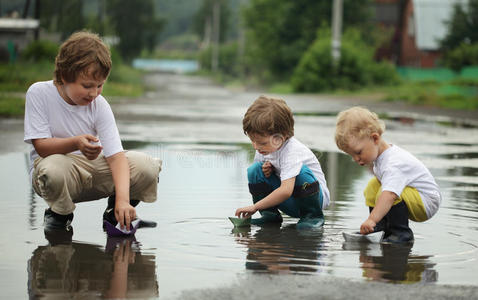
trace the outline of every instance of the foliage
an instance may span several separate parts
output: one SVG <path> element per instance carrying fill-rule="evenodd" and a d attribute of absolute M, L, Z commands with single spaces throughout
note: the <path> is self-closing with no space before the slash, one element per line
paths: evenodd
<path fill-rule="evenodd" d="M 470 44 L 474 43 L 478 43 L 478 31 L 475 29 L 478 28 L 478 0 L 468 0 L 468 6 L 465 10 L 461 3 L 455 4 L 453 14 L 451 20 L 447 22 L 448 26 L 448 31 L 441 43 L 442 48 L 447 51 L 456 47 L 464 43 Z"/>
<path fill-rule="evenodd" d="M 18 116 L 23 115 L 24 111 L 25 103 L 25 99 L 21 97 L 9 95 L 10 94 L 1 94 L 0 92 L 0 116 Z"/>
<path fill-rule="evenodd" d="M 50 0 L 48 1 L 42 1 L 40 7 L 40 26 L 52 32 L 59 32 L 63 41 L 65 39 L 74 32 L 82 29 L 85 25 L 85 19 L 82 13 L 78 13 L 83 11 L 83 0 Z"/>
<path fill-rule="evenodd" d="M 219 71 L 225 75 L 234 77 L 238 77 L 240 74 L 240 65 L 238 62 L 238 46 L 237 42 L 233 42 L 221 45 L 220 44 L 219 53 L 219 63 L 218 67 Z M 199 56 L 199 63 L 202 69 L 206 70 L 211 71 L 212 50 L 211 46 L 201 52 Z"/>
<path fill-rule="evenodd" d="M 451 68 L 456 71 L 458 71 L 467 66 L 478 66 L 478 41 L 473 44 L 462 43 L 456 47 L 446 52 L 445 53 L 443 59 L 443 63 L 447 66 Z"/>
<path fill-rule="evenodd" d="M 212 34 L 213 22 L 213 12 L 214 4 L 218 3 L 220 8 L 219 41 L 222 42 L 225 42 L 229 27 L 229 23 L 231 12 L 227 0 L 202 0 L 202 4 L 196 14 L 194 18 L 193 28 L 194 32 L 204 40 L 207 34 L 206 31 L 210 29 L 209 34 Z M 212 39 L 212 36 L 209 37 Z"/>
<path fill-rule="evenodd" d="M 397 76 L 395 70 L 391 64 L 384 62 L 378 63 L 374 61 L 373 57 L 374 49 L 364 43 L 359 32 L 356 30 L 350 29 L 345 32 L 342 39 L 341 56 L 338 66 L 334 64 L 331 55 L 331 34 L 329 29 L 320 29 L 316 40 L 303 56 L 294 72 L 292 79 L 292 84 L 295 91 L 304 92 L 313 92 L 340 89 L 356 89 L 363 86 L 367 86 L 377 84 L 387 84 L 397 81 Z"/>
<path fill-rule="evenodd" d="M 164 24 L 164 20 L 156 18 L 154 12 L 154 6 L 152 0 L 135 1 L 125 0 L 107 0 L 107 6 L 111 23 L 120 40 L 118 46 L 119 51 L 125 60 L 129 61 L 140 54 L 141 50 L 146 47 L 150 51 L 154 50 L 157 41 L 156 34 L 160 31 Z"/>
<path fill-rule="evenodd" d="M 302 0 L 291 1 L 287 0 L 251 0 L 249 4 L 243 11 L 244 21 L 247 31 L 247 54 L 253 54 L 248 59 L 254 58 L 252 65 L 261 64 L 276 77 L 285 79 L 290 75 L 304 53 L 316 37 L 316 31 L 321 25 L 329 26 L 331 18 L 332 6 L 332 1 Z M 343 21 L 344 29 L 353 27 L 363 29 L 372 25 L 368 20 L 372 14 L 370 0 L 344 0 Z"/>
<path fill-rule="evenodd" d="M 447 22 L 448 26 L 448 32 L 441 42 L 441 47 L 443 51 L 443 61 L 444 65 L 457 71 L 466 66 L 478 64 L 478 30 L 475 29 L 478 28 L 478 0 L 468 0 L 468 4 L 466 8 L 460 3 L 457 3 L 454 7 L 453 14 L 451 20 Z"/>
<path fill-rule="evenodd" d="M 29 44 L 23 51 L 21 56 L 23 60 L 34 62 L 46 61 L 53 64 L 56 56 L 58 52 L 58 44 L 45 40 L 37 40 L 39 41 L 34 41 Z"/>

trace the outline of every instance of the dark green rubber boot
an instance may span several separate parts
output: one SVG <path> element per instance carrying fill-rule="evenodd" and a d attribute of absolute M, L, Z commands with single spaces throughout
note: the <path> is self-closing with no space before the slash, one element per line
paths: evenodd
<path fill-rule="evenodd" d="M 384 243 L 402 244 L 414 242 L 414 236 L 412 230 L 409 228 L 408 209 L 406 204 L 403 200 L 395 205 L 393 205 L 388 213 L 387 212 L 388 227 L 390 234 L 385 238 L 383 240 Z"/>

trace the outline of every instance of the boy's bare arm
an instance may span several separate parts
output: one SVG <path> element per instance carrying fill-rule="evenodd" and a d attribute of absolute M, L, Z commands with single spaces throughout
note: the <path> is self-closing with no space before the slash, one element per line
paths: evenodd
<path fill-rule="evenodd" d="M 65 138 L 51 138 L 35 139 L 31 141 L 37 153 L 43 158 L 55 154 L 65 154 L 79 150 L 90 160 L 96 159 L 102 150 L 102 146 L 90 143 L 93 142 L 98 142 L 97 138 L 93 136 L 88 134 L 83 135 Z"/>
<path fill-rule="evenodd" d="M 136 218 L 136 212 L 134 207 L 130 205 L 129 192 L 130 178 L 130 174 L 128 162 L 124 152 L 120 152 L 106 158 L 111 170 L 115 188 L 115 216 L 122 229 L 125 225 L 127 230 L 130 230 L 130 222 Z"/>
<path fill-rule="evenodd" d="M 376 225 L 384 216 L 388 213 L 392 206 L 394 201 L 398 198 L 396 194 L 392 192 L 388 191 L 383 191 L 380 195 L 377 200 L 376 205 L 370 214 L 367 220 L 361 225 L 360 230 L 361 234 L 367 234 L 373 232 Z"/>
<path fill-rule="evenodd" d="M 295 181 L 295 177 L 288 179 L 281 182 L 281 186 L 272 192 L 266 197 L 259 201 L 253 205 L 237 209 L 235 215 L 241 217 L 248 217 L 254 214 L 256 211 L 266 209 L 278 205 L 288 199 L 292 194 L 294 187 Z"/>

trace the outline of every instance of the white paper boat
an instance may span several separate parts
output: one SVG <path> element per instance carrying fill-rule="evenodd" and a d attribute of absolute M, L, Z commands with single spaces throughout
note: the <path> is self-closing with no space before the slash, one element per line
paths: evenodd
<path fill-rule="evenodd" d="M 378 231 L 380 232 L 376 232 L 365 235 L 363 235 L 358 232 L 342 232 L 344 238 L 346 242 L 358 242 L 375 243 L 379 243 L 381 242 L 384 235 L 384 231 Z"/>

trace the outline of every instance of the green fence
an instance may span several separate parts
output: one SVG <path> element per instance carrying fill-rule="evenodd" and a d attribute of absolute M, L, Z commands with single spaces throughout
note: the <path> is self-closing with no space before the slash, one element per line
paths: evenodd
<path fill-rule="evenodd" d="M 471 66 L 462 69 L 460 72 L 456 72 L 450 69 L 444 68 L 423 69 L 407 67 L 398 67 L 397 72 L 402 79 L 417 82 L 423 81 L 432 82 L 436 82 L 440 85 L 435 91 L 440 95 L 460 95 L 466 97 L 478 97 L 478 66 Z"/>

